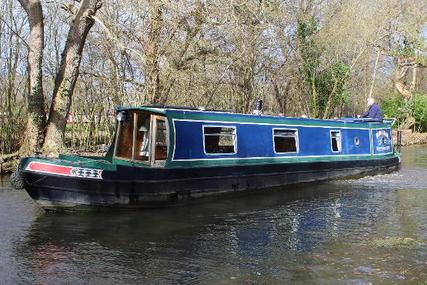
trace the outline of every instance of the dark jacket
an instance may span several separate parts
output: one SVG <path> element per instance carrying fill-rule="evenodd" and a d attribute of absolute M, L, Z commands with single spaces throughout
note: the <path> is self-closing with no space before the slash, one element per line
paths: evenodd
<path fill-rule="evenodd" d="M 382 119 L 382 113 L 378 104 L 374 103 L 369 108 L 365 113 L 361 114 L 361 117 L 364 118 Z"/>

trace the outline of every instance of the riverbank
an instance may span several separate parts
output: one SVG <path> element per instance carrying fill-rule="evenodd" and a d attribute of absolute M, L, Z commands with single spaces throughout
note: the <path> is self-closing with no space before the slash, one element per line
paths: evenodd
<path fill-rule="evenodd" d="M 412 132 L 412 130 L 403 130 L 402 133 L 402 146 L 419 145 L 423 144 L 427 144 L 427 133 Z M 397 138 L 397 131 L 393 131 L 393 136 L 394 144 L 398 143 L 397 142 L 396 140 Z"/>
<path fill-rule="evenodd" d="M 3 175 L 12 173 L 17 166 L 18 160 L 18 152 L 14 153 L 5 155 L 0 155 L 0 175 Z"/>

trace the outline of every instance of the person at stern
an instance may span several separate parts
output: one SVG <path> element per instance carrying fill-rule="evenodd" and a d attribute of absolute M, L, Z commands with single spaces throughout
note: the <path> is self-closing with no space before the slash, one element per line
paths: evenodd
<path fill-rule="evenodd" d="M 382 113 L 380 108 L 373 98 L 368 98 L 367 100 L 368 110 L 357 117 L 366 118 L 378 119 L 381 120 L 382 118 Z"/>

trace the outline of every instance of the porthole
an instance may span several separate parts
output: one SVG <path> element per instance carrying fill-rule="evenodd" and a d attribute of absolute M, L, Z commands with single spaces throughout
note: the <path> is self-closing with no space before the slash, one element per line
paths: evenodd
<path fill-rule="evenodd" d="M 357 136 L 355 137 L 354 138 L 354 144 L 357 146 L 359 146 L 360 142 L 360 140 Z"/>

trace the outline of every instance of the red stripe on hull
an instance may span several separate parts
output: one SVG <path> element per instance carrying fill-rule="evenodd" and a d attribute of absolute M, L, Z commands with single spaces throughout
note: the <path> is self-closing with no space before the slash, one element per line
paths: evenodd
<path fill-rule="evenodd" d="M 38 162 L 30 162 L 26 168 L 26 170 L 37 172 L 53 174 L 67 176 L 71 176 L 71 171 L 72 167 L 62 166 Z"/>

